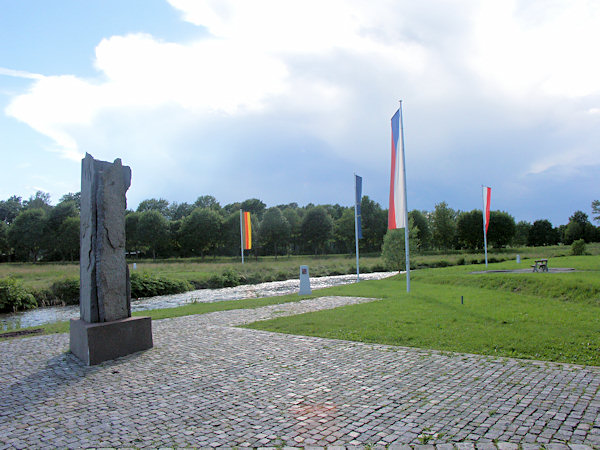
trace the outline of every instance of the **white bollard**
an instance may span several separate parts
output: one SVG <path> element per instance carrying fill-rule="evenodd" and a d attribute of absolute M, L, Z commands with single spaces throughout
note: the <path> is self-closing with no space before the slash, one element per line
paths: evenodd
<path fill-rule="evenodd" d="M 137 265 L 134 261 L 133 266 L 134 271 L 136 268 L 137 270 Z"/>
<path fill-rule="evenodd" d="M 521 258 L 519 254 L 517 254 L 516 257 L 516 261 L 519 265 L 521 261 Z"/>
<path fill-rule="evenodd" d="M 300 268 L 300 286 L 299 295 L 307 295 L 313 293 L 310 286 L 309 269 L 307 265 L 301 265 Z"/>

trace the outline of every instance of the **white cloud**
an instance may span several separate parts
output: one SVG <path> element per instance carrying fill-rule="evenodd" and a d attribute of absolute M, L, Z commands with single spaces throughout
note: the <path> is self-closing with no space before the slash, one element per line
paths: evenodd
<path fill-rule="evenodd" d="M 504 95 L 529 97 L 533 94 L 572 98 L 600 93 L 600 60 L 592 56 L 597 53 L 597 44 L 600 40 L 600 8 L 594 0 L 544 1 L 527 1 L 508 0 L 500 2 L 482 2 L 473 18 L 472 51 L 469 61 L 472 68 L 493 86 L 501 89 Z"/>
<path fill-rule="evenodd" d="M 0 75 L 2 75 L 20 78 L 31 79 L 42 79 L 44 75 L 29 72 L 0 67 Z"/>
<path fill-rule="evenodd" d="M 561 114 L 571 114 L 572 109 L 555 112 L 548 107 L 561 100 L 596 98 L 600 91 L 600 66 L 594 48 L 600 37 L 598 6 L 590 0 L 557 0 L 549 7 L 547 2 L 459 0 L 422 3 L 405 0 L 292 0 L 168 0 L 187 22 L 206 28 L 211 36 L 184 42 L 166 42 L 144 33 L 107 37 L 98 44 L 94 64 L 99 76 L 89 80 L 72 75 L 46 76 L 0 68 L 0 74 L 33 79 L 30 91 L 14 98 L 5 111 L 53 140 L 64 157 L 79 160 L 84 149 L 113 148 L 121 142 L 144 142 L 144 149 L 166 165 L 175 146 L 175 132 L 184 135 L 205 119 L 267 117 L 275 127 L 278 119 L 295 123 L 299 131 L 329 144 L 328 151 L 368 164 L 379 164 L 365 148 L 387 148 L 390 117 L 400 97 L 406 101 L 408 126 L 417 117 L 408 139 L 421 161 L 448 152 L 454 138 L 496 129 L 509 130 L 547 121 L 560 128 Z M 560 165 L 574 166 L 593 153 L 588 147 L 578 147 L 585 158 L 548 158 Z M 537 152 L 522 163 L 534 173 L 549 169 L 548 162 L 536 162 Z M 600 106 L 587 101 L 577 106 L 595 121 Z M 147 118 L 146 122 L 134 120 L 137 114 Z M 522 153 L 516 144 L 512 154 Z"/>

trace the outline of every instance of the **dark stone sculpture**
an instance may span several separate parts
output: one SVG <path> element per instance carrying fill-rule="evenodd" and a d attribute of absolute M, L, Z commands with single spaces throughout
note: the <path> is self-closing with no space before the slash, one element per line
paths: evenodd
<path fill-rule="evenodd" d="M 71 320 L 71 351 L 88 364 L 96 364 L 102 361 L 152 347 L 151 318 L 131 318 L 131 302 L 129 273 L 125 257 L 125 223 L 126 193 L 131 183 L 131 170 L 117 159 L 112 163 L 96 160 L 87 153 L 82 162 L 80 253 L 80 320 Z M 110 322 L 110 326 L 103 327 L 100 325 Z"/>

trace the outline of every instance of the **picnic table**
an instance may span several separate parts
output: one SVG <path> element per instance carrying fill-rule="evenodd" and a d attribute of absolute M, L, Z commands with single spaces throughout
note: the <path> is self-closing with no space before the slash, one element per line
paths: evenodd
<path fill-rule="evenodd" d="M 539 260 L 535 260 L 535 264 L 531 266 L 533 268 L 533 272 L 548 272 L 548 259 L 537 259 Z"/>

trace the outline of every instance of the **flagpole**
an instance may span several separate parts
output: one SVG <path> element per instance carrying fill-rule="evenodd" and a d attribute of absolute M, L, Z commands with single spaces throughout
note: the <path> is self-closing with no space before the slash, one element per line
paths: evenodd
<path fill-rule="evenodd" d="M 243 222 L 243 212 L 241 208 L 240 210 L 240 226 L 241 246 L 241 256 L 242 264 L 244 264 L 244 241 Z"/>
<path fill-rule="evenodd" d="M 403 117 L 402 112 L 402 100 L 400 100 L 399 103 L 400 104 L 399 109 L 400 129 L 402 145 L 403 170 L 404 192 L 404 210 L 405 232 L 405 247 L 406 269 L 406 274 L 407 292 L 410 292 L 410 268 L 409 245 L 409 225 L 408 216 L 407 199 L 406 176 L 405 154 L 404 149 Z"/>
<path fill-rule="evenodd" d="M 354 216 L 355 220 L 355 237 L 356 259 L 356 264 L 357 282 L 361 281 L 360 280 L 359 275 L 359 248 L 358 227 L 357 204 L 358 199 L 356 198 L 357 186 L 357 180 L 356 173 L 354 173 L 355 188 L 354 193 L 355 191 L 355 203 L 354 208 L 355 212 Z"/>
<path fill-rule="evenodd" d="M 485 260 L 485 264 L 487 270 L 488 264 L 487 245 L 486 224 L 486 210 L 485 197 L 486 193 L 484 191 L 484 187 L 485 186 L 481 185 L 482 199 L 483 209 L 482 207 L 483 224 L 484 246 Z"/>

